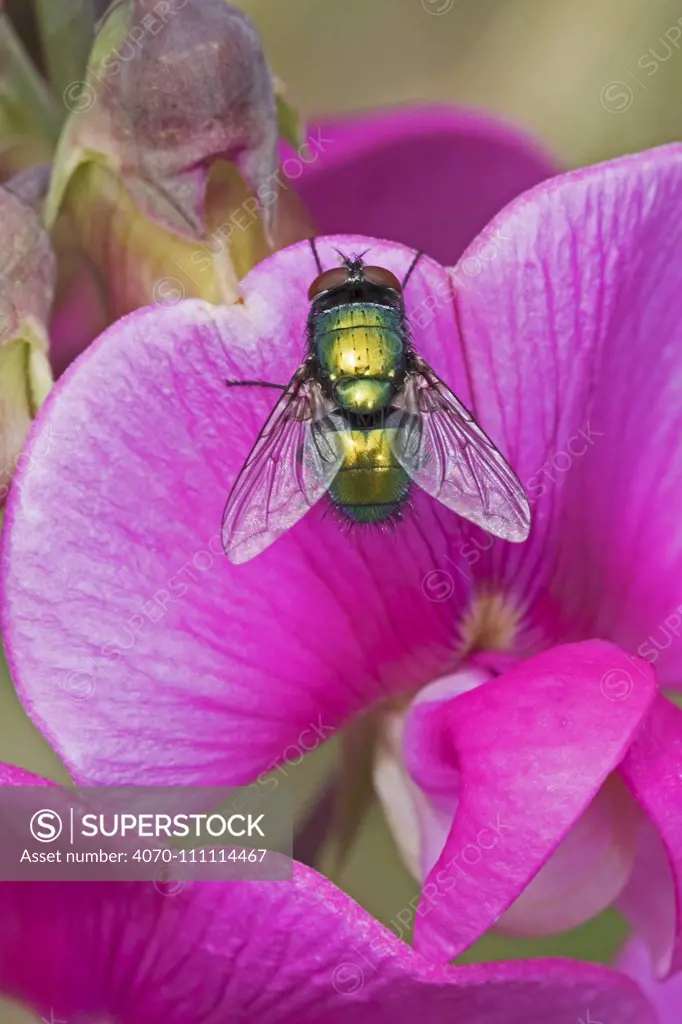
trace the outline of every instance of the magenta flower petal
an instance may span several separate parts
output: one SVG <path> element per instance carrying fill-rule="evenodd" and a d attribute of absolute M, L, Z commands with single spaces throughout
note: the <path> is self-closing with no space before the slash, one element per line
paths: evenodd
<path fill-rule="evenodd" d="M 664 973 L 670 963 L 674 946 L 677 914 L 674 882 L 669 858 L 659 832 L 650 821 L 646 821 L 640 837 L 635 861 L 630 879 L 617 900 L 617 906 L 622 915 L 631 923 L 634 932 L 647 946 L 652 960 L 659 974 Z"/>
<path fill-rule="evenodd" d="M 115 1019 L 130 1024 L 224 1024 L 228 1021 L 257 1021 L 266 1024 L 369 1024 L 376 1022 L 440 1024 L 445 1020 L 475 1020 L 477 1024 L 522 1024 L 529 1020 L 573 1024 L 589 1011 L 592 1020 L 616 1020 L 621 1024 L 655 1024 L 651 1009 L 633 981 L 608 968 L 573 961 L 549 960 L 444 968 L 428 964 L 332 884 L 313 871 L 297 865 L 292 883 L 220 882 L 192 883 L 174 895 L 164 894 L 148 883 L 0 883 L 0 991 L 31 1006 L 48 1019 Z"/>
<path fill-rule="evenodd" d="M 656 973 L 662 977 L 682 967 L 682 818 L 680 814 L 680 779 L 682 775 L 682 710 L 660 695 L 654 704 L 645 724 L 623 761 L 620 771 L 632 794 L 655 825 L 668 857 L 669 870 L 650 875 L 646 883 L 641 874 L 632 883 L 649 884 L 645 899 L 636 900 L 633 891 L 622 909 L 633 911 L 633 921 L 641 936 L 650 943 Z M 646 862 L 651 867 L 655 851 L 650 851 Z"/>
<path fill-rule="evenodd" d="M 216 308 L 200 302 L 138 312 L 114 325 L 57 384 L 36 425 L 56 439 L 48 452 L 20 469 L 3 532 L 5 637 L 14 679 L 23 701 L 77 779 L 104 782 L 241 782 L 318 744 L 352 713 L 388 693 L 428 681 L 452 660 L 452 626 L 446 608 L 425 598 L 421 582 L 459 534 L 461 519 L 423 494 L 414 495 L 418 513 L 395 534 L 346 532 L 321 504 L 254 562 L 233 567 L 221 553 L 220 526 L 225 497 L 274 402 L 266 389 L 226 390 L 223 378 L 289 380 L 302 357 L 308 286 L 316 271 L 309 246 L 305 242 L 275 254 L 243 281 L 244 306 Z M 414 328 L 419 351 L 440 367 L 457 363 L 453 309 L 446 303 L 426 329 Z M 319 243 L 323 264 L 336 265 L 335 248 L 371 251 L 371 258 L 402 275 L 414 256 L 408 249 L 370 239 L 341 237 Z M 445 270 L 424 258 L 409 281 L 408 310 L 416 310 L 425 297 L 448 289 Z M 93 694 L 75 704 L 70 689 Z"/>
<path fill-rule="evenodd" d="M 0 786 L 20 786 L 53 785 L 53 783 L 22 768 L 4 763 L 0 763 Z"/>
<path fill-rule="evenodd" d="M 682 146 L 671 145 L 557 177 L 518 198 L 487 229 L 511 240 L 508 250 L 474 279 L 463 272 L 467 256 L 452 273 L 461 335 L 472 386 L 461 383 L 459 395 L 486 418 L 486 430 L 499 442 L 527 487 L 535 521 L 529 543 L 516 548 L 479 541 L 460 550 L 459 563 L 479 584 L 508 595 L 509 603 L 522 608 L 514 649 L 519 654 L 539 643 L 602 636 L 655 661 L 660 683 L 677 685 L 682 677 L 682 644 L 670 640 L 682 630 L 682 534 L 678 509 L 682 500 L 682 406 L 682 298 L 677 271 L 682 259 L 682 228 L 669 212 L 682 204 Z M 664 623 L 669 627 L 658 643 L 650 642 Z"/>
<path fill-rule="evenodd" d="M 660 982 L 656 979 L 650 956 L 645 944 L 632 939 L 625 946 L 618 959 L 618 968 L 637 982 L 657 1011 L 657 1024 L 679 1024 L 682 1013 L 682 973 L 664 982 Z"/>
<path fill-rule="evenodd" d="M 448 107 L 417 107 L 384 110 L 313 125 L 310 132 L 311 145 L 309 163 L 289 158 L 283 165 L 323 233 L 360 233 L 393 239 L 425 252 L 445 264 L 452 265 L 493 216 L 517 195 L 558 172 L 550 157 L 520 131 L 492 118 Z M 481 239 L 482 262 L 489 259 L 496 243 Z"/>
<path fill-rule="evenodd" d="M 628 883 L 637 857 L 637 843 L 646 820 L 620 779 L 612 774 L 522 893 L 496 922 L 497 929 L 511 934 L 534 935 L 551 934 L 571 928 L 596 915 L 620 896 Z M 385 720 L 385 732 L 379 751 L 374 780 L 405 863 L 422 882 L 427 878 L 443 850 L 460 801 L 461 773 L 446 722 L 441 722 L 437 706 L 474 685 L 485 683 L 485 674 L 470 671 L 448 676 L 423 689 L 405 714 L 407 747 L 401 754 L 401 734 L 405 729 L 397 715 Z M 479 833 L 478 842 L 457 859 L 457 878 L 474 873 L 484 853 L 498 846 L 505 830 L 488 828 Z M 414 715 L 414 709 L 429 702 L 428 714 Z"/>
<path fill-rule="evenodd" d="M 434 730 L 433 748 L 451 750 L 452 763 L 462 772 L 458 811 L 441 855 L 427 878 L 415 927 L 415 948 L 431 959 L 446 961 L 459 954 L 486 931 L 523 891 L 592 800 L 602 784 L 624 755 L 656 692 L 653 671 L 644 667 L 626 701 L 611 701 L 606 697 L 601 683 L 608 673 L 633 665 L 620 651 L 600 640 L 555 648 L 442 705 L 423 705 L 414 710 L 415 721 L 427 715 Z"/>
<path fill-rule="evenodd" d="M 584 1012 L 600 1015 L 608 1008 L 622 1024 L 655 1024 L 650 1007 L 632 981 L 609 969 L 572 961 L 548 960 L 443 968 L 429 964 L 321 875 L 295 863 L 292 882 L 194 882 L 174 890 L 147 883 L 0 882 L 0 992 L 24 1003 L 49 1020 L 114 1020 L 132 1024 L 223 1024 L 227 1021 L 260 1021 L 264 1024 L 372 1024 L 377 1020 L 411 1024 L 417 1016 L 427 1024 L 440 1024 L 445 1019 L 470 1019 L 485 1024 L 517 1024 L 533 1019 L 572 1024 Z M 48 784 L 24 770 L 0 763 L 0 785 Z"/>
<path fill-rule="evenodd" d="M 426 260 L 419 266 L 406 297 L 418 348 L 475 413 L 535 497 L 533 534 L 526 545 L 465 545 L 458 518 L 416 492 L 416 515 L 393 536 L 345 535 L 317 508 L 254 563 L 234 570 L 213 554 L 224 495 L 273 401 L 267 393 L 224 394 L 219 383 L 224 374 L 288 378 L 302 355 L 305 293 L 315 268 L 304 244 L 276 255 L 251 274 L 245 283 L 246 309 L 210 310 L 200 304 L 135 316 L 117 325 L 56 390 L 43 416 L 64 442 L 20 474 L 4 537 L 5 614 L 10 662 L 23 699 L 79 779 L 241 781 L 314 742 L 356 710 L 392 692 L 414 690 L 454 667 L 456 639 L 476 650 L 493 636 L 520 658 L 554 642 L 602 635 L 629 648 L 674 609 L 678 592 L 677 481 L 682 479 L 678 444 L 682 327 L 675 269 L 682 255 L 682 229 L 671 228 L 670 209 L 682 196 L 682 147 L 672 146 L 553 179 L 513 203 L 491 225 L 512 242 L 476 279 L 459 269 L 452 273 L 461 345 L 442 269 Z M 424 585 L 435 569 L 444 570 L 465 552 L 470 571 L 454 572 L 446 600 L 430 600 Z M 408 265 L 408 251 L 369 240 L 372 256 L 400 273 Z M 75 710 L 63 688 L 86 672 L 95 694 Z M 550 460 L 562 469 L 540 495 L 538 477 Z M 336 260 L 330 241 L 322 249 L 326 266 Z M 336 240 L 336 245 L 365 247 L 358 238 Z M 680 656 L 670 648 L 665 679 Z M 223 357 L 217 323 L 231 354 Z"/>

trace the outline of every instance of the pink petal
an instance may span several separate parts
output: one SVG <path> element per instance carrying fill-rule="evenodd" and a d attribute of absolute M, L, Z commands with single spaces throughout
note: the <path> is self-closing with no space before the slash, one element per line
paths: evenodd
<path fill-rule="evenodd" d="M 448 736 L 439 729 L 438 708 L 452 697 L 481 685 L 490 677 L 490 673 L 474 668 L 468 668 L 442 678 L 422 688 L 406 711 L 386 711 L 381 714 L 381 729 L 374 766 L 374 785 L 399 853 L 409 871 L 422 883 L 436 862 L 445 844 L 459 800 L 461 773 L 453 758 Z M 404 757 L 403 751 L 406 724 L 409 728 L 409 745 Z M 426 714 L 414 715 L 415 708 L 424 708 Z"/>
<path fill-rule="evenodd" d="M 509 935 L 534 936 L 552 935 L 575 928 L 599 914 L 619 897 L 630 877 L 635 863 L 638 839 L 645 819 L 617 775 L 610 775 L 590 803 L 534 878 L 496 924 L 499 930 Z"/>
<path fill-rule="evenodd" d="M 589 1011 L 594 1020 L 618 1019 L 619 1024 L 655 1024 L 650 1008 L 633 983 L 612 969 L 570 961 L 552 960 L 442 968 L 428 964 L 331 883 L 313 871 L 297 865 L 293 883 L 192 883 L 170 896 L 145 883 L 2 883 L 0 892 L 0 990 L 55 1019 L 110 1018 L 132 1024 L 224 1024 L 228 1021 L 258 1021 L 262 1024 L 373 1024 L 377 1021 L 412 1024 L 416 1017 L 428 1024 L 451 1020 L 475 1020 L 477 1024 L 524 1024 L 528 1019 L 573 1024 Z"/>
<path fill-rule="evenodd" d="M 649 890 L 644 915 L 641 910 L 642 900 L 633 901 L 633 894 L 623 909 L 631 909 L 634 927 L 640 927 L 642 937 L 650 943 L 656 973 L 660 976 L 682 969 L 682 794 L 680 786 L 682 775 L 682 710 L 660 695 L 655 702 L 645 724 L 622 763 L 620 771 L 631 792 L 656 827 L 666 851 L 670 870 L 650 874 L 647 881 Z M 660 860 L 655 849 L 649 849 L 647 860 L 650 866 Z M 670 913 L 669 902 L 674 895 L 674 916 Z M 639 884 L 645 880 L 639 875 Z"/>
<path fill-rule="evenodd" d="M 455 798 L 445 800 L 445 807 L 434 799 L 429 799 L 407 771 L 402 754 L 404 719 L 402 714 L 391 711 L 382 715 L 373 768 L 373 784 L 398 853 L 407 869 L 421 883 L 428 873 L 429 868 L 435 863 L 445 842 L 452 821 Z"/>
<path fill-rule="evenodd" d="M 664 983 L 656 980 L 650 957 L 645 944 L 634 940 L 627 943 L 618 960 L 618 968 L 636 981 L 656 1009 L 658 1024 L 679 1024 L 682 1013 L 682 975 L 677 975 Z"/>
<path fill-rule="evenodd" d="M 610 701 L 603 691 L 603 681 L 613 672 L 634 668 L 623 653 L 601 640 L 554 648 L 442 706 L 425 704 L 414 712 L 415 729 L 433 731 L 432 746 L 450 750 L 452 762 L 461 773 L 460 804 L 444 848 L 421 893 L 423 918 L 415 920 L 415 947 L 430 958 L 444 962 L 458 955 L 497 921 L 530 882 L 588 806 L 605 780 L 621 759 L 656 693 L 652 670 L 643 667 L 641 675 L 633 673 L 633 687 L 624 701 Z M 405 738 L 409 764 L 411 740 L 409 727 Z"/>
<path fill-rule="evenodd" d="M 675 937 L 676 918 L 675 889 L 670 862 L 660 835 L 651 821 L 647 820 L 640 836 L 638 851 L 630 880 L 617 901 L 617 906 L 622 915 L 630 922 L 637 936 L 644 941 L 651 954 L 651 958 L 659 973 L 664 973 L 670 963 Z"/>
<path fill-rule="evenodd" d="M 682 405 L 682 296 L 677 269 L 682 261 L 682 223 L 670 213 L 682 203 L 682 146 L 672 145 L 554 178 L 513 201 L 486 230 L 509 244 L 474 277 L 465 272 L 475 244 L 452 273 L 462 342 L 472 384 L 449 375 L 462 399 L 485 416 L 486 430 L 499 441 L 527 487 L 535 518 L 530 542 L 517 548 L 481 537 L 452 557 L 484 588 L 510 593 L 524 610 L 515 653 L 524 654 L 555 640 L 603 636 L 656 662 L 660 682 L 677 684 L 682 676 L 682 589 L 682 520 L 677 512 L 682 502 Z"/>
<path fill-rule="evenodd" d="M 556 164 L 537 145 L 517 129 L 491 118 L 452 107 L 417 107 L 377 111 L 313 125 L 309 133 L 310 149 L 303 150 L 308 162 L 291 156 L 282 164 L 323 233 L 362 233 L 396 240 L 426 253 L 446 264 L 453 264 L 472 240 L 501 208 L 522 192 L 557 172 Z"/>
<path fill-rule="evenodd" d="M 24 769 L 4 763 L 0 763 L 0 786 L 21 786 L 53 785 L 53 783 Z"/>
<path fill-rule="evenodd" d="M 171 893 L 144 883 L 0 883 L 0 991 L 26 1003 L 50 1019 L 110 1018 L 132 1024 L 223 1024 L 228 1020 L 258 1020 L 265 1024 L 336 1024 L 382 1020 L 410 1024 L 416 1016 L 431 1024 L 460 1016 L 485 1024 L 520 1024 L 529 1016 L 570 1024 L 587 1008 L 598 1017 L 608 1006 L 623 1024 L 654 1024 L 648 1005 L 629 981 L 608 969 L 571 961 L 534 961 L 442 969 L 423 960 L 326 879 L 307 868 L 295 864 L 293 883 L 191 883 Z M 0 782 L 5 785 L 36 785 L 44 781 L 10 765 L 0 765 Z"/>
<path fill-rule="evenodd" d="M 423 883 L 443 852 L 460 801 L 461 775 L 448 729 L 442 730 L 437 705 L 444 706 L 453 696 L 486 682 L 483 672 L 469 669 L 441 679 L 420 691 L 407 712 L 383 714 L 374 775 L 375 786 L 395 842 L 407 868 Z M 630 878 L 636 855 L 638 838 L 646 821 L 620 779 L 612 773 L 536 875 L 496 923 L 496 929 L 512 935 L 541 936 L 568 930 L 597 915 L 617 898 Z M 404 720 L 409 731 L 409 774 L 402 755 Z M 428 713 L 414 716 L 414 709 L 428 703 Z"/>
<path fill-rule="evenodd" d="M 426 496 L 415 492 L 416 513 L 393 534 L 343 530 L 322 503 L 268 550 L 248 564 L 233 567 L 221 553 L 220 526 L 225 496 L 276 399 L 267 389 L 224 389 L 223 378 L 289 380 L 302 357 L 308 286 L 316 270 L 307 243 L 280 251 L 243 281 L 244 306 L 215 308 L 194 300 L 176 308 L 139 311 L 116 324 L 60 379 L 35 425 L 56 439 L 42 459 L 29 460 L 16 479 L 3 532 L 5 637 L 13 678 L 25 705 L 78 781 L 238 783 L 316 747 L 353 712 L 396 690 L 419 686 L 441 673 L 454 659 L 451 609 L 429 599 L 422 586 L 426 576 L 460 537 L 461 519 Z M 358 251 L 401 274 L 414 254 L 395 245 L 354 237 L 329 239 L 318 246 L 325 266 L 336 264 L 335 247 Z M 457 359 L 453 313 L 447 302 L 427 329 L 416 328 L 415 342 L 429 360 Z M 424 258 L 409 281 L 408 311 L 446 283 L 445 270 Z M 74 703 L 72 689 L 90 697 Z"/>

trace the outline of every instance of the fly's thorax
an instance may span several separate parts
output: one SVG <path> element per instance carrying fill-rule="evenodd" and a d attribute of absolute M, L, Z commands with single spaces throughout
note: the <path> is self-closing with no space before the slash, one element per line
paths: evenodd
<path fill-rule="evenodd" d="M 358 415 L 370 415 L 385 408 L 388 404 L 395 389 L 391 380 L 380 380 L 368 377 L 344 377 L 333 382 L 333 395 L 341 408 Z"/>
<path fill-rule="evenodd" d="M 409 486 L 409 478 L 395 456 L 391 442 L 394 429 L 381 426 L 364 429 L 350 429 L 339 435 L 344 454 L 343 462 L 329 489 L 329 497 L 348 517 L 357 522 L 379 522 L 393 516 L 406 496 Z"/>
<path fill-rule="evenodd" d="M 317 313 L 312 321 L 313 342 L 321 373 L 328 380 L 335 399 L 343 409 L 360 414 L 372 413 L 386 407 L 402 377 L 405 354 L 405 331 L 401 310 L 375 303 L 357 302 L 343 304 Z"/>

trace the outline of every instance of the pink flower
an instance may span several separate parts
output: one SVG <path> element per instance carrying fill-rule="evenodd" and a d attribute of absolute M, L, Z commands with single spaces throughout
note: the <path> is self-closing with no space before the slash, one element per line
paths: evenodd
<path fill-rule="evenodd" d="M 30 1006 L 48 1020 L 83 1021 L 115 1020 L 118 1024 L 215 1024 L 238 1020 L 277 1024 L 386 1021 L 411 1023 L 417 1016 L 428 1024 L 456 1018 L 512 1024 L 530 1019 L 572 1024 L 587 1013 L 624 1024 L 655 1024 L 650 1007 L 632 982 L 611 969 L 573 961 L 549 960 L 442 968 L 429 964 L 314 870 L 295 864 L 293 883 L 196 881 L 174 890 L 144 882 L 0 882 L 0 991 Z M 43 781 L 17 768 L 0 764 L 0 785 L 37 785 Z"/>
<path fill-rule="evenodd" d="M 656 691 L 679 680 L 680 645 L 648 652 L 661 623 L 680 626 L 679 411 L 682 347 L 678 276 L 682 236 L 673 213 L 682 197 L 682 149 L 671 146 L 552 179 L 513 202 L 485 230 L 451 272 L 425 257 L 417 265 L 404 296 L 416 348 L 467 405 L 519 475 L 533 503 L 533 531 L 523 546 L 491 539 L 416 489 L 413 511 L 394 533 L 343 531 L 321 502 L 257 559 L 235 568 L 219 553 L 223 502 L 274 402 L 266 388 L 225 392 L 223 378 L 288 381 L 302 358 L 308 287 L 317 270 L 309 246 L 302 242 L 271 257 L 243 280 L 243 304 L 221 309 L 197 301 L 138 312 L 113 326 L 57 385 L 37 422 L 62 440 L 40 462 L 22 468 L 7 512 L 3 566 L 5 634 L 13 676 L 25 705 L 80 782 L 243 782 L 303 755 L 357 713 L 381 702 L 403 702 L 439 679 L 408 715 L 405 751 L 412 784 L 431 818 L 419 824 L 425 900 L 414 931 L 417 950 L 440 961 L 457 955 L 512 908 L 516 930 L 541 931 L 589 916 L 617 897 L 639 931 L 656 944 L 659 970 L 678 969 L 682 924 L 669 908 L 682 889 L 677 782 L 682 756 L 682 713 Z M 403 277 L 415 253 L 398 245 L 352 235 L 319 241 L 323 266 L 333 267 L 341 251 L 371 250 L 370 260 Z M 642 889 L 646 858 L 660 854 L 664 868 Z"/>

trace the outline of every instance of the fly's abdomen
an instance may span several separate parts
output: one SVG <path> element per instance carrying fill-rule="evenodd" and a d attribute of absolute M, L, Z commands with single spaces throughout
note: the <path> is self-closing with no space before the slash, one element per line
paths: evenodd
<path fill-rule="evenodd" d="M 314 341 L 321 372 L 331 382 L 334 396 L 341 408 L 359 415 L 371 414 L 386 407 L 395 389 L 396 379 L 402 369 L 404 357 L 404 330 L 400 312 L 388 306 L 360 302 L 345 304 L 320 313 L 314 321 Z"/>
<path fill-rule="evenodd" d="M 409 486 L 409 478 L 396 459 L 390 443 L 390 430 L 382 428 L 352 429 L 343 436 L 347 451 L 342 465 L 331 485 L 328 493 L 331 499 L 346 516 L 358 523 L 373 523 L 385 520 L 392 516 L 406 497 Z"/>

